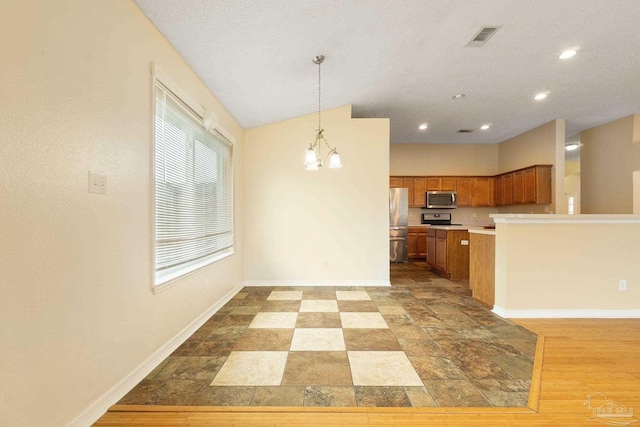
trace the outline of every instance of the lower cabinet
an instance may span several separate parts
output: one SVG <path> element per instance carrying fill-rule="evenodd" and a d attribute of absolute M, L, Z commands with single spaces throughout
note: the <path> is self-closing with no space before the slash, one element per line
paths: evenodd
<path fill-rule="evenodd" d="M 448 279 L 456 281 L 469 279 L 469 232 L 466 230 L 448 230 L 428 228 L 426 240 L 427 252 L 427 262 L 435 272 Z"/>
<path fill-rule="evenodd" d="M 421 226 L 409 226 L 408 229 L 407 244 L 408 242 L 408 257 L 414 259 L 420 259 L 424 260 L 427 255 L 427 227 Z"/>

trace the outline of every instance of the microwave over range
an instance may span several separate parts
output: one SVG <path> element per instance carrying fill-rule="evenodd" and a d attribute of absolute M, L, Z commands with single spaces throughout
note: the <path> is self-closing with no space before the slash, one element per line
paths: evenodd
<path fill-rule="evenodd" d="M 426 206 L 422 209 L 452 209 L 457 208 L 457 191 L 429 191 L 425 193 Z"/>

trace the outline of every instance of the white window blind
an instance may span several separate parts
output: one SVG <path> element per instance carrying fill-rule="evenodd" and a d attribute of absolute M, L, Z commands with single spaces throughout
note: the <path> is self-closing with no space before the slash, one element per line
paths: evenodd
<path fill-rule="evenodd" d="M 155 138 L 155 257 L 156 286 L 208 264 L 233 251 L 233 213 L 231 167 L 232 145 L 216 133 L 205 131 L 201 118 L 196 115 L 173 94 L 158 81 L 156 89 Z"/>

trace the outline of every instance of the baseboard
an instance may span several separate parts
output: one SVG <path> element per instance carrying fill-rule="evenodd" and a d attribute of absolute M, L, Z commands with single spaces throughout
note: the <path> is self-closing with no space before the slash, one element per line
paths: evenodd
<path fill-rule="evenodd" d="M 624 310 L 586 309 L 560 309 L 550 310 L 546 309 L 542 310 L 508 310 L 494 305 L 492 312 L 504 318 L 640 318 L 640 310 Z"/>
<path fill-rule="evenodd" d="M 321 287 L 338 286 L 355 286 L 378 287 L 386 287 L 391 286 L 390 281 L 366 280 L 354 280 L 320 281 L 290 280 L 248 280 L 244 282 L 244 286 L 251 287 L 263 286 L 268 287 L 289 286 L 287 287 L 298 286 L 316 286 Z"/>
<path fill-rule="evenodd" d="M 130 391 L 164 360 L 170 355 L 189 337 L 194 333 L 214 314 L 221 308 L 242 289 L 243 285 L 241 284 L 236 286 L 210 307 L 148 358 L 132 372 L 92 404 L 70 423 L 68 427 L 83 427 L 90 426 L 96 422 L 100 417 L 104 415 L 111 406 L 115 404 Z"/>

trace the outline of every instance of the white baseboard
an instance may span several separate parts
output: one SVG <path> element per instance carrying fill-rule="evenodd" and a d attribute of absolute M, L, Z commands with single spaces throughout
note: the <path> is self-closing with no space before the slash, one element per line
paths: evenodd
<path fill-rule="evenodd" d="M 165 359 L 170 355 L 189 337 L 194 333 L 214 314 L 221 308 L 243 288 L 242 284 L 236 286 L 210 307 L 148 358 L 132 372 L 92 404 L 75 419 L 69 425 L 69 427 L 83 427 L 93 425 L 101 416 L 105 414 L 110 407 L 115 404 L 130 391 L 161 363 Z"/>
<path fill-rule="evenodd" d="M 332 286 L 355 286 L 378 287 L 386 287 L 391 286 L 390 281 L 366 280 L 355 280 L 321 281 L 289 280 L 248 280 L 244 282 L 244 286 L 251 287 L 261 286 L 270 287 L 286 286 L 291 287 L 302 286 L 300 287 L 309 286 L 327 287 Z"/>
<path fill-rule="evenodd" d="M 494 305 L 492 312 L 504 318 L 640 318 L 640 310 L 624 310 L 586 309 L 576 309 L 536 310 L 508 310 Z"/>

